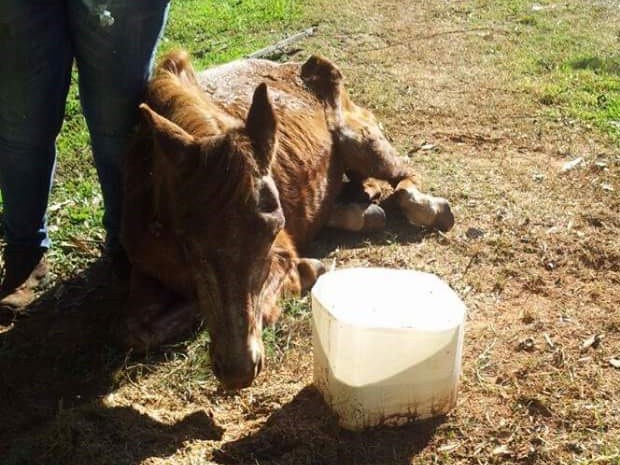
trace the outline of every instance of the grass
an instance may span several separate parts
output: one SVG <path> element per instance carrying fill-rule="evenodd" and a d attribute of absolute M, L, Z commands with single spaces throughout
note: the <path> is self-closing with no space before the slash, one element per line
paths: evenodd
<path fill-rule="evenodd" d="M 272 0 L 268 1 L 254 0 L 213 0 L 209 1 L 195 0 L 187 0 L 172 4 L 171 20 L 162 43 L 161 52 L 182 46 L 188 50 L 194 59 L 196 68 L 200 69 L 215 64 L 233 60 L 250 53 L 282 38 L 289 32 L 293 31 L 302 11 L 301 5 L 294 0 Z"/>
<path fill-rule="evenodd" d="M 286 298 L 281 302 L 282 316 L 275 325 L 265 328 L 263 332 L 263 339 L 266 355 L 273 360 L 281 361 L 291 346 L 291 339 L 300 325 L 309 325 L 311 311 L 310 306 L 309 295 L 301 299 L 297 298 Z"/>
<path fill-rule="evenodd" d="M 507 32 L 510 36 L 505 46 L 497 48 L 489 47 L 487 52 L 495 55 L 499 67 L 512 74 L 519 87 L 530 93 L 547 109 L 549 114 L 592 124 L 620 144 L 620 57 L 618 50 L 620 31 L 617 19 L 609 20 L 609 6 L 602 2 L 589 4 L 585 15 L 583 5 L 575 3 L 562 4 L 552 1 L 533 2 L 520 0 L 504 0 L 495 2 L 477 1 L 475 17 L 482 24 Z"/>

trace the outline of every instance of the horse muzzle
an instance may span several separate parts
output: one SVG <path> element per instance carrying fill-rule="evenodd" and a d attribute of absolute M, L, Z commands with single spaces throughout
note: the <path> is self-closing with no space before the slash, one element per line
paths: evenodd
<path fill-rule="evenodd" d="M 238 390 L 244 388 L 249 387 L 262 370 L 264 359 L 262 341 L 252 338 L 248 344 L 248 348 L 241 353 L 235 351 L 230 347 L 223 347 L 221 352 L 216 346 L 211 354 L 212 364 L 212 368 L 214 373 L 225 389 L 230 390 Z"/>

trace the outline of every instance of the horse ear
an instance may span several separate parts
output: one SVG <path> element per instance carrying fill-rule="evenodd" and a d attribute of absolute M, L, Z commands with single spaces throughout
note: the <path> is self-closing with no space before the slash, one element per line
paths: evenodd
<path fill-rule="evenodd" d="M 173 122 L 160 115 L 150 108 L 147 104 L 144 103 L 139 106 L 143 120 L 147 127 L 151 128 L 153 136 L 166 158 L 170 159 L 179 163 L 182 162 L 186 154 L 195 150 L 198 146 L 195 138 Z"/>
<path fill-rule="evenodd" d="M 269 99 L 266 84 L 262 83 L 256 89 L 254 93 L 251 106 L 246 119 L 246 131 L 253 145 L 255 151 L 257 164 L 261 170 L 265 172 L 269 170 L 276 149 L 277 141 L 277 117 Z"/>
<path fill-rule="evenodd" d="M 321 56 L 313 55 L 301 66 L 300 75 L 305 84 L 322 100 L 334 108 L 339 107 L 343 83 L 343 76 L 341 70 L 329 60 Z"/>
<path fill-rule="evenodd" d="M 304 83 L 318 98 L 325 106 L 328 123 L 331 129 L 343 127 L 344 123 L 343 109 L 349 106 L 348 97 L 343 84 L 344 79 L 341 70 L 329 60 L 321 56 L 313 55 L 301 66 L 300 72 L 300 76 Z"/>

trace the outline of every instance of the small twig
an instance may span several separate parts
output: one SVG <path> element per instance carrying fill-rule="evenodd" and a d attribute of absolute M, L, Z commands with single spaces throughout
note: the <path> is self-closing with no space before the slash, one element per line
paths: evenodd
<path fill-rule="evenodd" d="M 354 53 L 366 53 L 385 50 L 391 48 L 403 46 L 408 46 L 412 45 L 412 42 L 418 40 L 426 40 L 445 35 L 458 34 L 464 34 L 473 32 L 488 31 L 507 33 L 507 31 L 500 29 L 488 27 L 478 27 L 480 28 L 463 29 L 443 31 L 430 34 L 420 34 L 413 36 L 405 42 L 398 42 L 379 47 L 359 50 Z"/>
<path fill-rule="evenodd" d="M 546 342 L 550 349 L 554 349 L 555 347 L 555 345 L 548 334 L 546 333 L 543 335 Z"/>
<path fill-rule="evenodd" d="M 276 43 L 259 50 L 247 56 L 247 58 L 269 58 L 283 53 L 285 48 L 302 39 L 314 35 L 317 27 L 313 26 L 300 32 L 286 38 Z"/>
<path fill-rule="evenodd" d="M 491 349 L 494 347 L 497 341 L 497 338 L 494 338 L 493 340 L 483 351 L 477 358 L 479 359 L 486 358 Z"/>
<path fill-rule="evenodd" d="M 471 267 L 477 259 L 480 251 L 478 249 L 471 257 L 462 274 L 463 278 L 466 275 Z"/>
<path fill-rule="evenodd" d="M 590 463 L 609 462 L 611 463 L 614 460 L 620 458 L 620 454 L 613 454 L 609 455 L 603 455 L 591 458 L 589 461 Z"/>

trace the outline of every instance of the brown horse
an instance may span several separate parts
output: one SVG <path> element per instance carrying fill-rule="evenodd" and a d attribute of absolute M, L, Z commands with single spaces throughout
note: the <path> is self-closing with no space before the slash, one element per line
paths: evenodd
<path fill-rule="evenodd" d="M 263 364 L 262 326 L 278 318 L 277 299 L 284 293 L 295 294 L 309 288 L 324 269 L 319 261 L 296 255 L 326 225 L 354 230 L 381 228 L 385 213 L 369 200 L 376 194 L 367 178 L 378 178 L 389 182 L 394 188 L 393 196 L 411 223 L 447 231 L 454 223 L 448 201 L 419 192 L 413 172 L 385 138 L 372 114 L 352 102 L 344 90 L 341 71 L 325 58 L 311 57 L 307 62 L 279 64 L 263 60 L 243 60 L 195 74 L 185 52 L 172 52 L 162 61 L 149 85 L 141 123 L 126 162 L 126 195 L 123 224 L 123 241 L 133 266 L 128 311 L 129 342 L 136 348 L 159 344 L 194 324 L 197 312 L 206 322 L 211 336 L 210 350 L 213 370 L 226 388 L 236 389 L 248 386 L 258 374 Z M 366 186 L 367 203 L 339 203 L 345 173 L 353 185 Z"/>

